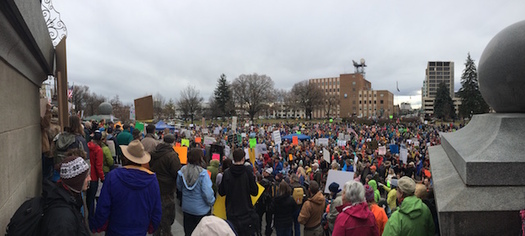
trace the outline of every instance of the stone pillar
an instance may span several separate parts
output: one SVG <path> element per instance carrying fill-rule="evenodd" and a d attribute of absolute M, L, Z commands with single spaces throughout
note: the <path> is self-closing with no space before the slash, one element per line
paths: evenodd
<path fill-rule="evenodd" d="M 525 209 L 525 21 L 521 21 L 504 29 L 491 40 L 481 56 L 478 69 L 480 90 L 484 99 L 497 113 L 475 115 L 467 126 L 455 133 L 441 133 L 442 146 L 433 146 L 429 149 L 440 228 L 442 235 L 521 235 L 521 219 L 518 211 Z"/>

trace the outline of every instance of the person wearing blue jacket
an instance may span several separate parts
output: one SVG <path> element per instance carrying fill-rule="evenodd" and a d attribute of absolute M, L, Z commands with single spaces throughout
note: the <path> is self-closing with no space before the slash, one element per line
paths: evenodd
<path fill-rule="evenodd" d="M 202 168 L 200 164 L 203 160 L 204 155 L 202 149 L 194 148 L 188 152 L 188 165 L 184 166 L 178 172 L 177 184 L 176 185 L 178 190 L 182 192 L 182 199 L 183 223 L 185 235 L 190 236 L 202 218 L 211 214 L 211 209 L 215 202 L 215 198 L 211 180 L 206 169 Z"/>
<path fill-rule="evenodd" d="M 90 217 L 90 228 L 93 233 L 105 231 L 106 236 L 120 235 L 133 236 L 143 236 L 149 233 L 153 233 L 159 226 L 162 214 L 161 209 L 161 205 L 160 190 L 156 175 L 140 165 L 148 163 L 151 158 L 149 153 L 145 152 L 143 147 L 139 140 L 135 140 L 126 145 L 120 146 L 125 158 L 125 163 L 124 167 L 115 169 L 108 173 L 106 177 L 97 203 L 95 215 Z"/>

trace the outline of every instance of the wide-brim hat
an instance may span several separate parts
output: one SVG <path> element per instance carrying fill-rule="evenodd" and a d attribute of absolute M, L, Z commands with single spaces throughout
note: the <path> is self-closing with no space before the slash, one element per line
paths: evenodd
<path fill-rule="evenodd" d="M 148 163 L 152 159 L 151 158 L 150 154 L 144 150 L 144 148 L 142 144 L 139 140 L 134 140 L 129 143 L 129 145 L 120 145 L 122 151 L 125 157 L 129 160 L 135 163 L 140 164 L 144 164 Z"/>

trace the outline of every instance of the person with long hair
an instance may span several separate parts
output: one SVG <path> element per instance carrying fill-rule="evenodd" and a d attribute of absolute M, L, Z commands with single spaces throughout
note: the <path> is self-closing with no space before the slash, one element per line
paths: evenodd
<path fill-rule="evenodd" d="M 188 152 L 188 164 L 180 169 L 178 172 L 177 184 L 176 185 L 178 190 L 182 192 L 182 209 L 184 217 L 183 222 L 185 235 L 190 236 L 200 221 L 203 217 L 211 214 L 211 209 L 215 202 L 215 197 L 210 178 L 206 169 L 202 168 L 200 164 L 203 160 L 204 156 L 202 149 L 194 148 Z"/>
<path fill-rule="evenodd" d="M 271 205 L 271 208 L 274 215 L 274 224 L 276 231 L 277 236 L 292 236 L 293 215 L 296 210 L 298 206 L 294 200 L 291 195 L 291 188 L 286 181 L 281 181 L 278 187 L 278 196 L 275 197 Z"/>

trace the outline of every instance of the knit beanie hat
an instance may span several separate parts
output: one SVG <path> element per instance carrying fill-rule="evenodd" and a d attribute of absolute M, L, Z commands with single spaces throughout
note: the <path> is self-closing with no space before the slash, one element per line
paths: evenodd
<path fill-rule="evenodd" d="M 89 165 L 85 162 L 83 158 L 71 156 L 72 157 L 68 157 L 62 162 L 60 170 L 60 177 L 63 183 L 67 185 L 72 191 L 79 193 L 82 189 L 87 175 L 89 171 Z"/>
<path fill-rule="evenodd" d="M 365 185 L 365 197 L 367 202 L 372 202 L 374 199 L 374 192 L 373 188 L 368 185 Z"/>

